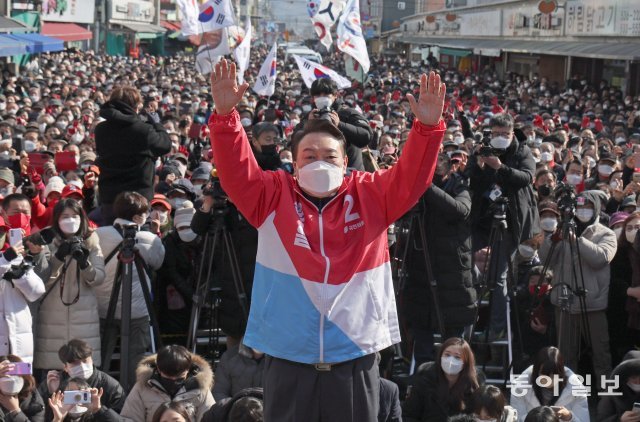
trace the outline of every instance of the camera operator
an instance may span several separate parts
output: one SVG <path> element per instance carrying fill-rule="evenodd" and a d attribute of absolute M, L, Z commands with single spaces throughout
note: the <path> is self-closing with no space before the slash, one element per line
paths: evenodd
<path fill-rule="evenodd" d="M 433 183 L 423 196 L 416 210 L 421 210 L 420 218 L 424 219 L 424 227 L 427 237 L 429 256 L 434 277 L 438 284 L 438 301 L 440 305 L 445 331 L 441 338 L 460 337 L 465 327 L 473 323 L 475 316 L 475 306 L 476 294 L 472 284 L 471 239 L 470 215 L 471 211 L 471 201 L 467 179 L 452 171 L 452 164 L 447 154 L 441 153 L 438 157 Z M 438 328 L 436 316 L 422 249 L 418 247 L 420 240 L 420 234 L 415 224 L 411 237 L 413 241 L 407 256 L 407 265 L 408 279 L 403 293 L 406 317 L 414 337 L 414 356 L 416 368 L 425 362 L 434 360 L 435 354 L 433 334 Z"/>
<path fill-rule="evenodd" d="M 606 311 L 608 303 L 610 276 L 610 263 L 614 258 L 617 248 L 617 242 L 615 233 L 599 221 L 601 202 L 596 191 L 586 191 L 578 196 L 575 214 L 576 231 L 566 238 L 563 225 L 550 237 L 545 238 L 540 251 L 540 256 L 544 261 L 548 257 L 552 242 L 558 243 L 550 260 L 549 268 L 554 271 L 554 287 L 551 294 L 551 301 L 556 308 L 557 331 L 562 334 L 558 340 L 560 349 L 565 357 L 568 366 L 576 368 L 578 364 L 582 335 L 587 333 L 582 312 L 586 312 L 592 347 L 592 356 L 595 379 L 599 380 L 611 371 L 611 359 Z M 561 315 L 564 299 L 566 295 L 569 300 L 567 315 Z M 576 237 L 581 259 L 576 259 Z M 586 309 L 582 309 L 580 297 L 583 293 Z M 563 209 L 564 198 L 559 198 L 559 206 Z M 582 292 L 582 275 L 586 292 Z M 573 274 L 574 267 L 577 274 Z M 564 220 L 563 224 L 570 223 Z"/>
<path fill-rule="evenodd" d="M 348 166 L 351 168 L 364 171 L 364 167 L 361 149 L 368 146 L 374 137 L 373 131 L 365 117 L 355 109 L 344 106 L 340 100 L 337 100 L 337 85 L 332 79 L 326 78 L 315 79 L 311 87 L 310 94 L 312 95 L 315 108 L 308 113 L 302 124 L 307 120 L 320 119 L 327 119 L 343 133 L 347 143 L 347 148 Z M 296 131 L 302 129 L 301 125 L 297 126 Z"/>
<path fill-rule="evenodd" d="M 116 196 L 123 191 L 137 191 L 148 200 L 152 200 L 155 165 L 156 159 L 170 151 L 171 142 L 165 129 L 160 123 L 153 123 L 152 119 L 146 116 L 146 112 L 138 113 L 142 106 L 142 99 L 138 90 L 132 87 L 115 87 L 108 101 L 101 107 L 100 116 L 107 120 L 97 125 L 95 132 L 97 164 L 100 169 L 98 188 L 102 225 L 109 225 L 114 222 L 113 205 Z"/>
<path fill-rule="evenodd" d="M 496 274 L 500 274 L 493 296 L 490 325 L 490 334 L 496 339 L 502 336 L 506 327 L 506 303 L 505 298 L 507 286 L 508 262 L 513 260 L 517 247 L 522 241 L 533 238 L 539 230 L 539 219 L 532 184 L 535 168 L 535 163 L 528 146 L 514 135 L 514 121 L 508 113 L 494 115 L 490 122 L 490 131 L 483 141 L 489 144 L 476 149 L 476 154 L 470 157 L 467 169 L 470 176 L 472 196 L 472 207 L 473 249 L 477 251 L 487 246 L 496 208 L 495 204 L 496 200 L 507 199 L 506 219 L 508 230 L 501 243 L 501 250 L 492 252 L 498 254 Z"/>
<path fill-rule="evenodd" d="M 159 269 L 163 262 L 165 250 L 160 238 L 153 233 L 139 229 L 147 220 L 149 213 L 149 204 L 145 197 L 135 192 L 123 192 L 114 199 L 113 208 L 115 219 L 113 225 L 101 227 L 96 230 L 102 251 L 108 256 L 117 248 L 121 247 L 125 227 L 136 226 L 135 238 L 137 255 L 141 258 L 145 266 L 153 270 Z M 133 385 L 135 381 L 135 369 L 138 363 L 142 358 L 150 344 L 149 316 L 143 294 L 140 277 L 134 265 L 132 273 L 131 314 L 129 356 L 124 358 L 129 359 L 130 364 L 129 385 Z M 116 254 L 105 265 L 105 281 L 94 289 L 96 293 L 101 326 L 101 333 L 105 333 L 105 326 L 111 295 L 117 275 L 119 261 Z M 118 298 L 113 324 L 119 333 L 122 317 L 121 305 L 122 299 L 122 290 Z M 109 343 L 104 345 L 108 348 L 115 347 L 115 339 L 110 339 Z M 149 285 L 151 280 L 146 278 L 145 282 Z M 144 277 L 151 277 L 148 273 Z"/>

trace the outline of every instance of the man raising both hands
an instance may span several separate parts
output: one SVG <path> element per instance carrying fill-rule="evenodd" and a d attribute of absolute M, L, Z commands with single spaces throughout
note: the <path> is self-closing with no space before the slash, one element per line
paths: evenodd
<path fill-rule="evenodd" d="M 347 165 L 344 136 L 335 126 L 324 120 L 310 120 L 292 141 L 294 173 L 262 171 L 255 161 L 235 107 L 249 85 L 236 83 L 236 65 L 223 59 L 214 69 L 211 79 L 215 111 L 209 122 L 215 164 L 224 190 L 248 221 L 258 229 L 259 239 L 250 314 L 244 341 L 247 346 L 266 354 L 264 379 L 265 421 L 339 421 L 372 422 L 377 420 L 379 387 L 379 377 L 375 353 L 400 341 L 386 233 L 387 227 L 410 209 L 430 185 L 445 128 L 441 118 L 446 88 L 437 74 L 422 75 L 419 100 L 407 95 L 416 119 L 401 157 L 393 169 L 371 173 L 355 171 L 345 177 Z"/>

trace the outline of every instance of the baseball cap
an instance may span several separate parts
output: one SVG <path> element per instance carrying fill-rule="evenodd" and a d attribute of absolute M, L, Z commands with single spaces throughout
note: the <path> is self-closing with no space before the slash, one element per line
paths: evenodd
<path fill-rule="evenodd" d="M 73 184 L 67 184 L 62 191 L 62 195 L 61 193 L 62 198 L 66 198 L 74 194 L 80 195 L 79 196 L 83 199 L 84 199 L 84 195 L 81 188 Z"/>

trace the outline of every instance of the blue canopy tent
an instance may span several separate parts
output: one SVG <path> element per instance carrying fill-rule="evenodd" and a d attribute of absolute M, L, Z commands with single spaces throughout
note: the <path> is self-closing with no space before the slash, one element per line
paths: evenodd
<path fill-rule="evenodd" d="M 10 56 L 21 55 L 27 53 L 27 43 L 25 42 L 19 41 L 5 34 L 0 34 L 0 57 L 5 57 Z"/>
<path fill-rule="evenodd" d="M 60 39 L 45 36 L 38 33 L 21 33 L 23 34 L 14 33 L 5 36 L 15 39 L 15 40 L 26 44 L 27 53 L 31 54 L 54 51 L 60 51 L 64 50 L 64 41 Z"/>

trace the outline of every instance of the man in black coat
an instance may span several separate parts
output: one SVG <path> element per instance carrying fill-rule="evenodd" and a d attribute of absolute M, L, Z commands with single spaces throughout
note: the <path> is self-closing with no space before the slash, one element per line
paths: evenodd
<path fill-rule="evenodd" d="M 143 103 L 140 94 L 135 88 L 126 86 L 115 88 L 112 92 L 109 100 L 101 107 L 100 116 L 107 120 L 97 125 L 95 132 L 97 163 L 101 171 L 98 183 L 99 202 L 101 206 L 101 225 L 109 225 L 113 223 L 112 205 L 117 194 L 123 191 L 135 191 L 146 197 L 150 201 L 153 197 L 153 185 L 156 159 L 171 150 L 171 141 L 164 127 L 143 115 L 137 115 Z"/>
<path fill-rule="evenodd" d="M 494 251 L 495 268 L 493 269 L 498 276 L 493 294 L 490 324 L 490 335 L 496 339 L 502 337 L 506 329 L 506 299 L 508 264 L 514 258 L 518 245 L 524 241 L 533 238 L 535 234 L 540 233 L 538 213 L 532 183 L 535 171 L 535 162 L 529 148 L 514 135 L 514 122 L 511 116 L 505 113 L 495 115 L 490 122 L 491 132 L 490 151 L 477 148 L 475 153 L 470 159 L 466 170 L 471 182 L 472 206 L 473 250 L 476 251 L 488 246 L 494 215 L 502 214 L 500 209 L 506 198 L 506 221 L 508 226 L 499 251 Z"/>
<path fill-rule="evenodd" d="M 301 129 L 305 121 L 321 118 L 330 120 L 342 132 L 346 139 L 346 149 L 348 160 L 348 167 L 356 170 L 365 171 L 362 156 L 361 148 L 367 147 L 374 137 L 373 131 L 365 117 L 355 109 L 345 107 L 340 101 L 336 101 L 338 88 L 336 84 L 333 80 L 326 78 L 322 78 L 314 81 L 310 90 L 315 105 L 315 109 L 311 110 L 303 121 L 296 127 L 296 131 Z"/>
<path fill-rule="evenodd" d="M 471 227 L 470 223 L 471 203 L 468 181 L 457 173 L 451 170 L 451 163 L 447 154 L 440 154 L 432 186 L 428 189 L 412 212 L 422 219 L 426 235 L 428 254 L 434 278 L 437 283 L 437 298 L 442 316 L 445 333 L 441 333 L 443 339 L 461 336 L 465 328 L 473 323 L 476 311 L 476 292 L 473 286 L 471 246 Z M 416 367 L 435 358 L 433 339 L 434 333 L 439 331 L 434 303 L 428 277 L 418 224 L 414 219 L 407 256 L 406 269 L 408 276 L 403 292 L 404 315 L 414 338 L 414 358 Z"/>

